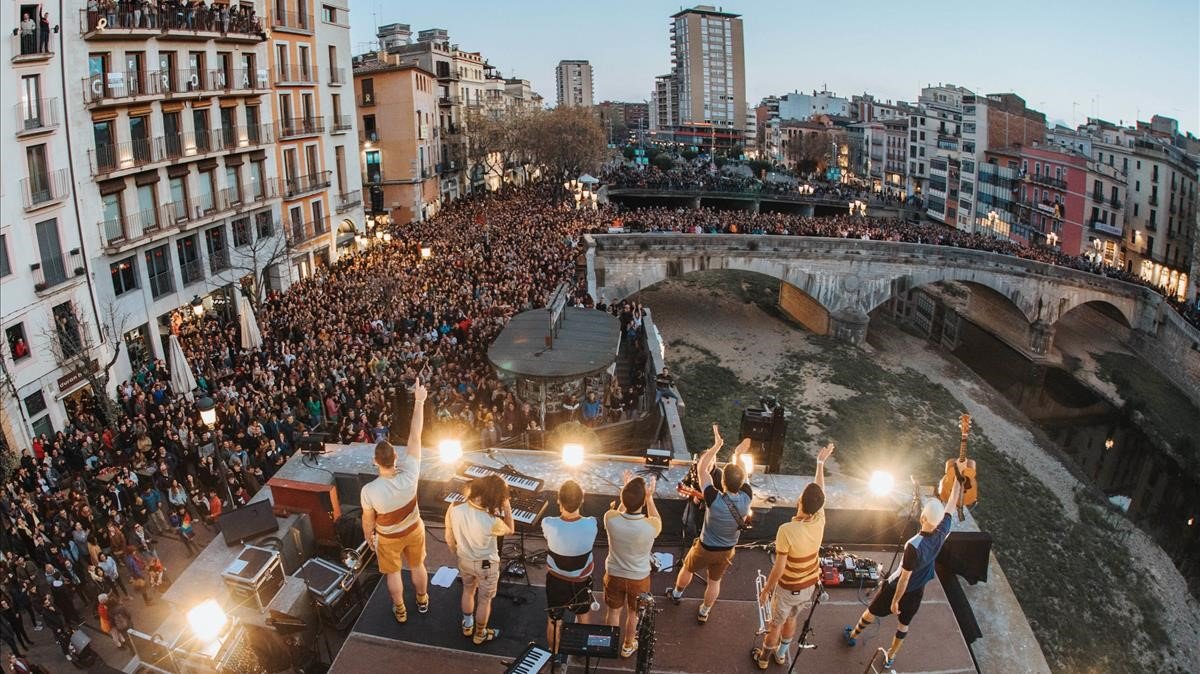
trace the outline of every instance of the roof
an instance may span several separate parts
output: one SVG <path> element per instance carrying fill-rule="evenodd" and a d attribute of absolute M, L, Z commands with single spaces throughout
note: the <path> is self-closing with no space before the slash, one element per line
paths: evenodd
<path fill-rule="evenodd" d="M 385 61 L 365 61 L 353 67 L 353 75 L 356 76 L 375 73 L 410 70 L 415 70 L 430 77 L 436 77 L 435 74 L 424 69 L 414 63 L 392 63 Z"/>
<path fill-rule="evenodd" d="M 492 365 L 503 372 L 521 377 L 543 380 L 568 380 L 596 374 L 606 369 L 615 361 L 619 344 L 620 329 L 618 320 L 606 312 L 570 307 L 564 309 L 561 326 L 553 348 L 546 348 L 545 341 L 549 324 L 549 311 L 544 308 L 525 311 L 512 318 L 488 350 L 488 358 Z"/>
<path fill-rule="evenodd" d="M 728 18 L 739 18 L 740 14 L 719 11 L 711 6 L 705 5 L 699 5 L 692 8 L 682 10 L 672 15 L 671 18 L 677 18 L 689 14 L 698 14 L 723 17 Z"/>

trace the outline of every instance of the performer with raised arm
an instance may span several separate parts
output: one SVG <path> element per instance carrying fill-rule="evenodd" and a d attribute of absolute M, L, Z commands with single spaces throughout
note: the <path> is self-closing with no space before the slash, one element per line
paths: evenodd
<path fill-rule="evenodd" d="M 398 623 L 405 623 L 407 619 L 402 572 L 402 564 L 407 564 L 412 576 L 418 612 L 424 614 L 429 609 L 428 576 L 424 563 L 426 554 L 425 531 L 417 503 L 417 492 L 422 452 L 421 442 L 424 404 L 428 393 L 418 377 L 413 390 L 414 404 L 406 452 L 398 458 L 394 447 L 386 439 L 375 446 L 374 460 L 380 476 L 363 487 L 360 494 L 363 532 L 368 543 L 376 553 L 380 572 L 386 576 L 387 586 L 393 602 L 393 614 Z"/>
<path fill-rule="evenodd" d="M 604 598 L 607 609 L 606 624 L 614 626 L 622 626 L 622 609 L 626 611 L 622 627 L 623 643 L 620 653 L 623 658 L 631 657 L 638 649 L 637 632 L 637 608 L 639 595 L 650 591 L 651 555 L 654 542 L 662 528 L 662 521 L 653 499 L 656 479 L 636 477 L 629 471 L 625 471 L 619 506 L 615 504 L 604 516 L 604 525 L 608 536 L 609 550 L 604 578 Z"/>
<path fill-rule="evenodd" d="M 828 443 L 818 454 L 814 481 L 806 486 L 797 502 L 797 513 L 790 521 L 780 526 L 776 535 L 774 564 L 758 598 L 760 605 L 771 605 L 770 621 L 762 646 L 752 650 L 752 656 L 759 670 L 767 670 L 772 654 L 777 664 L 786 664 L 799 615 L 810 607 L 820 575 L 819 550 L 823 540 L 825 521 L 824 465 L 834 450 L 834 443 Z"/>
<path fill-rule="evenodd" d="M 717 425 L 713 424 L 714 444 L 703 453 L 697 464 L 697 475 L 706 508 L 701 533 L 686 554 L 674 585 L 666 590 L 665 596 L 677 606 L 684 591 L 698 572 L 704 571 L 708 580 L 703 601 L 698 609 L 697 621 L 702 624 L 707 622 L 709 614 L 719 595 L 723 575 L 732 564 L 736 546 L 751 510 L 752 491 L 740 462 L 740 455 L 749 449 L 750 439 L 744 439 L 737 447 L 730 462 L 720 471 L 720 487 L 713 483 L 713 470 L 717 453 L 724 444 Z"/>
<path fill-rule="evenodd" d="M 898 615 L 898 626 L 883 667 L 890 670 L 894 665 L 895 656 L 902 645 L 913 619 L 920 607 L 925 586 L 935 575 L 934 563 L 952 527 L 952 516 L 962 495 L 962 481 L 955 481 L 948 500 L 944 505 L 935 498 L 926 499 L 920 517 L 920 531 L 905 543 L 901 564 L 878 590 L 856 626 L 845 626 L 844 637 L 847 644 L 854 647 L 861 632 L 877 617 L 885 617 L 892 614 Z M 966 460 L 961 458 L 956 461 L 960 475 L 966 469 Z"/>

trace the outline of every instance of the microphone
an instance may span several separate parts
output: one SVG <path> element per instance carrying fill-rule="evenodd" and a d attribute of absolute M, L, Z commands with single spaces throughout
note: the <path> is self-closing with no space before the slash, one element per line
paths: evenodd
<path fill-rule="evenodd" d="M 589 597 L 591 598 L 591 602 L 589 607 L 591 612 L 598 612 L 601 608 L 599 603 L 595 598 L 593 593 L 589 591 Z"/>

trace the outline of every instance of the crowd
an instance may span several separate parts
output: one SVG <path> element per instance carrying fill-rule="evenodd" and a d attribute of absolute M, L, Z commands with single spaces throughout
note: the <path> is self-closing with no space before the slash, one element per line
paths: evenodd
<path fill-rule="evenodd" d="M 816 180 L 802 182 L 785 175 L 777 179 L 760 180 L 744 172 L 738 173 L 739 167 L 726 165 L 720 169 L 703 161 L 675 165 L 666 171 L 654 166 L 641 167 L 621 165 L 612 166 L 602 174 L 603 182 L 614 188 L 621 188 L 742 193 L 772 195 L 804 196 L 820 199 L 842 201 L 858 200 L 896 205 L 904 203 L 897 194 L 890 192 L 879 194 L 862 187 Z"/>
<path fill-rule="evenodd" d="M 99 21 L 103 19 L 107 28 L 166 30 L 213 31 L 223 33 L 262 34 L 263 26 L 252 4 L 238 4 L 215 2 L 208 3 L 203 0 L 88 0 L 87 6 L 88 30 L 100 29 Z"/>

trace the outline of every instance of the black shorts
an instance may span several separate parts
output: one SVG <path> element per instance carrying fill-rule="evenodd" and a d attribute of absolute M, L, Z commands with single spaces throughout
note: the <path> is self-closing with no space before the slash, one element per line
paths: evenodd
<path fill-rule="evenodd" d="M 579 615 L 589 613 L 592 600 L 590 593 L 593 583 L 591 577 L 575 582 L 565 580 L 547 572 L 545 589 L 547 600 L 548 613 L 551 618 L 557 620 L 562 618 L 564 611 Z"/>
<path fill-rule="evenodd" d="M 896 587 L 894 581 L 887 581 L 877 590 L 868 608 L 871 614 L 881 618 L 891 615 L 891 606 Z M 910 625 L 912 620 L 918 611 L 923 597 L 923 587 L 919 590 L 906 592 L 900 599 L 900 605 L 899 622 L 904 625 Z"/>

